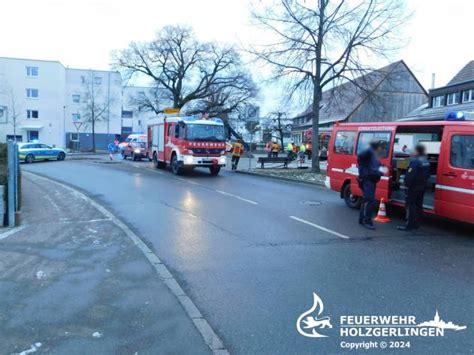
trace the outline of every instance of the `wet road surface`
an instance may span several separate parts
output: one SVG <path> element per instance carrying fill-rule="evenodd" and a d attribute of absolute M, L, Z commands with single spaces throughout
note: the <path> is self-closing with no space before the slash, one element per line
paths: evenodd
<path fill-rule="evenodd" d="M 446 332 L 444 337 L 423 337 L 403 338 L 411 341 L 411 349 L 402 349 L 406 353 L 472 353 L 474 348 L 474 266 L 472 260 L 474 249 L 474 228 L 453 223 L 429 219 L 418 233 L 398 232 L 395 227 L 403 222 L 399 211 L 389 211 L 392 223 L 381 225 L 373 233 L 357 225 L 357 211 L 348 209 L 337 193 L 323 188 L 284 182 L 223 171 L 219 177 L 212 178 L 206 170 L 197 170 L 187 176 L 175 177 L 169 171 L 155 170 L 149 162 L 66 161 L 22 165 L 23 169 L 45 175 L 79 188 L 114 212 L 148 243 L 166 264 L 232 353 L 342 353 L 341 341 L 370 341 L 374 338 L 339 337 L 339 316 L 344 315 L 413 315 L 420 321 L 432 320 L 437 309 L 444 320 L 467 326 L 467 330 Z M 309 338 L 301 336 L 296 330 L 296 319 L 313 304 L 313 291 L 324 301 L 324 311 L 321 316 L 331 316 L 333 328 L 321 330 L 328 338 Z"/>

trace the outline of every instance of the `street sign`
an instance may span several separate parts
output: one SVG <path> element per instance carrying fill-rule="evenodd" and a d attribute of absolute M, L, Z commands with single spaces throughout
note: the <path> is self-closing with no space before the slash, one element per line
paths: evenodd
<path fill-rule="evenodd" d="M 259 122 L 259 118 L 260 112 L 259 113 L 260 108 L 258 106 L 248 105 L 244 108 L 244 112 L 241 115 L 241 117 L 244 121 L 249 122 Z"/>
<path fill-rule="evenodd" d="M 81 127 L 83 122 L 77 121 L 73 122 L 73 123 L 75 126 L 77 130 L 78 132 L 80 128 Z"/>

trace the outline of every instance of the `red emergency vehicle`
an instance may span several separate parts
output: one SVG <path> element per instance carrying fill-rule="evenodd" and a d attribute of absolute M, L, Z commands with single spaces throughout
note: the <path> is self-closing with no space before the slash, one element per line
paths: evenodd
<path fill-rule="evenodd" d="M 329 142 L 331 135 L 332 128 L 319 128 L 319 142 L 320 146 L 319 155 L 321 160 L 327 159 L 327 150 Z M 304 132 L 303 137 L 303 142 L 306 147 L 306 154 L 310 160 L 312 156 L 312 128 L 310 128 Z"/>
<path fill-rule="evenodd" d="M 462 121 L 435 121 L 427 122 L 352 123 L 338 124 L 334 127 L 329 146 L 326 187 L 338 191 L 349 207 L 360 208 L 362 193 L 357 182 L 358 171 L 357 164 L 357 153 L 366 148 L 370 141 L 377 140 L 384 142 L 380 163 L 388 169 L 377 185 L 376 196 L 378 200 L 383 199 L 394 205 L 404 206 L 405 189 L 404 178 L 410 159 L 410 153 L 418 143 L 425 144 L 431 168 L 431 175 L 427 192 L 425 193 L 424 204 L 425 212 L 463 222 L 474 223 L 474 122 Z"/>
<path fill-rule="evenodd" d="M 156 168 L 164 168 L 169 165 L 173 173 L 178 175 L 183 173 L 186 170 L 190 170 L 196 167 L 206 167 L 210 169 L 211 174 L 215 176 L 219 174 L 221 167 L 225 165 L 226 161 L 225 146 L 226 148 L 224 124 L 222 120 L 218 118 L 208 119 L 202 119 L 198 116 L 184 116 L 163 114 L 154 119 L 150 120 L 148 127 L 148 154 L 152 158 Z"/>

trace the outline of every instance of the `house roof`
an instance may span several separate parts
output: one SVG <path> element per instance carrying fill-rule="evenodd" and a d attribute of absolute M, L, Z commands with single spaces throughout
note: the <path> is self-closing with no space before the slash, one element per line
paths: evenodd
<path fill-rule="evenodd" d="M 448 83 L 447 86 L 449 86 L 459 84 L 470 81 L 474 81 L 474 60 L 472 60 L 466 64 Z"/>
<path fill-rule="evenodd" d="M 474 102 L 465 102 L 455 105 L 442 106 L 434 108 L 427 104 L 422 105 L 406 115 L 406 116 L 400 119 L 400 121 L 409 121 L 418 120 L 422 121 L 433 120 L 444 120 L 447 113 L 459 111 L 463 112 L 467 120 L 474 120 Z M 452 78 L 446 86 L 430 90 L 430 96 L 444 95 L 448 93 L 461 91 L 472 87 L 472 82 L 474 82 L 474 60 L 471 60 Z"/>
<path fill-rule="evenodd" d="M 320 109 L 320 124 L 332 123 L 338 121 L 343 121 L 349 118 L 364 102 L 369 96 L 387 77 L 391 73 L 401 65 L 417 80 L 404 61 L 401 60 L 390 64 L 382 68 L 375 70 L 357 78 L 354 81 L 346 82 L 322 93 L 322 97 Z M 306 110 L 294 118 L 300 118 L 310 115 L 312 110 L 310 105 Z M 308 122 L 301 125 L 303 127 L 308 125 Z M 424 87 L 417 81 L 420 87 Z"/>
<path fill-rule="evenodd" d="M 466 120 L 474 120 L 474 102 L 470 102 L 454 105 L 444 106 L 433 108 L 429 108 L 427 104 L 422 105 L 398 121 L 426 121 L 445 120 L 446 114 L 450 112 L 455 112 L 460 111 L 464 113 Z"/>

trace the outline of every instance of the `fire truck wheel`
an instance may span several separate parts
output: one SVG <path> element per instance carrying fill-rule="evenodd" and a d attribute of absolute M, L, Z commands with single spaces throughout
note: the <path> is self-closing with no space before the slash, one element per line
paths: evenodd
<path fill-rule="evenodd" d="M 218 175 L 220 171 L 220 167 L 218 166 L 215 167 L 213 166 L 211 167 L 210 168 L 210 172 L 212 176 L 216 176 Z"/>
<path fill-rule="evenodd" d="M 182 169 L 179 165 L 176 154 L 173 154 L 171 162 L 171 169 L 173 173 L 173 174 L 177 175 L 181 175 L 182 173 Z"/>
<path fill-rule="evenodd" d="M 158 161 L 156 153 L 153 156 L 153 164 L 155 168 L 160 169 L 164 169 L 166 167 L 166 163 L 164 162 Z"/>
<path fill-rule="evenodd" d="M 359 197 L 354 195 L 352 195 L 350 187 L 350 182 L 343 187 L 343 192 L 342 194 L 345 202 L 348 207 L 356 209 L 359 209 L 363 200 Z"/>

